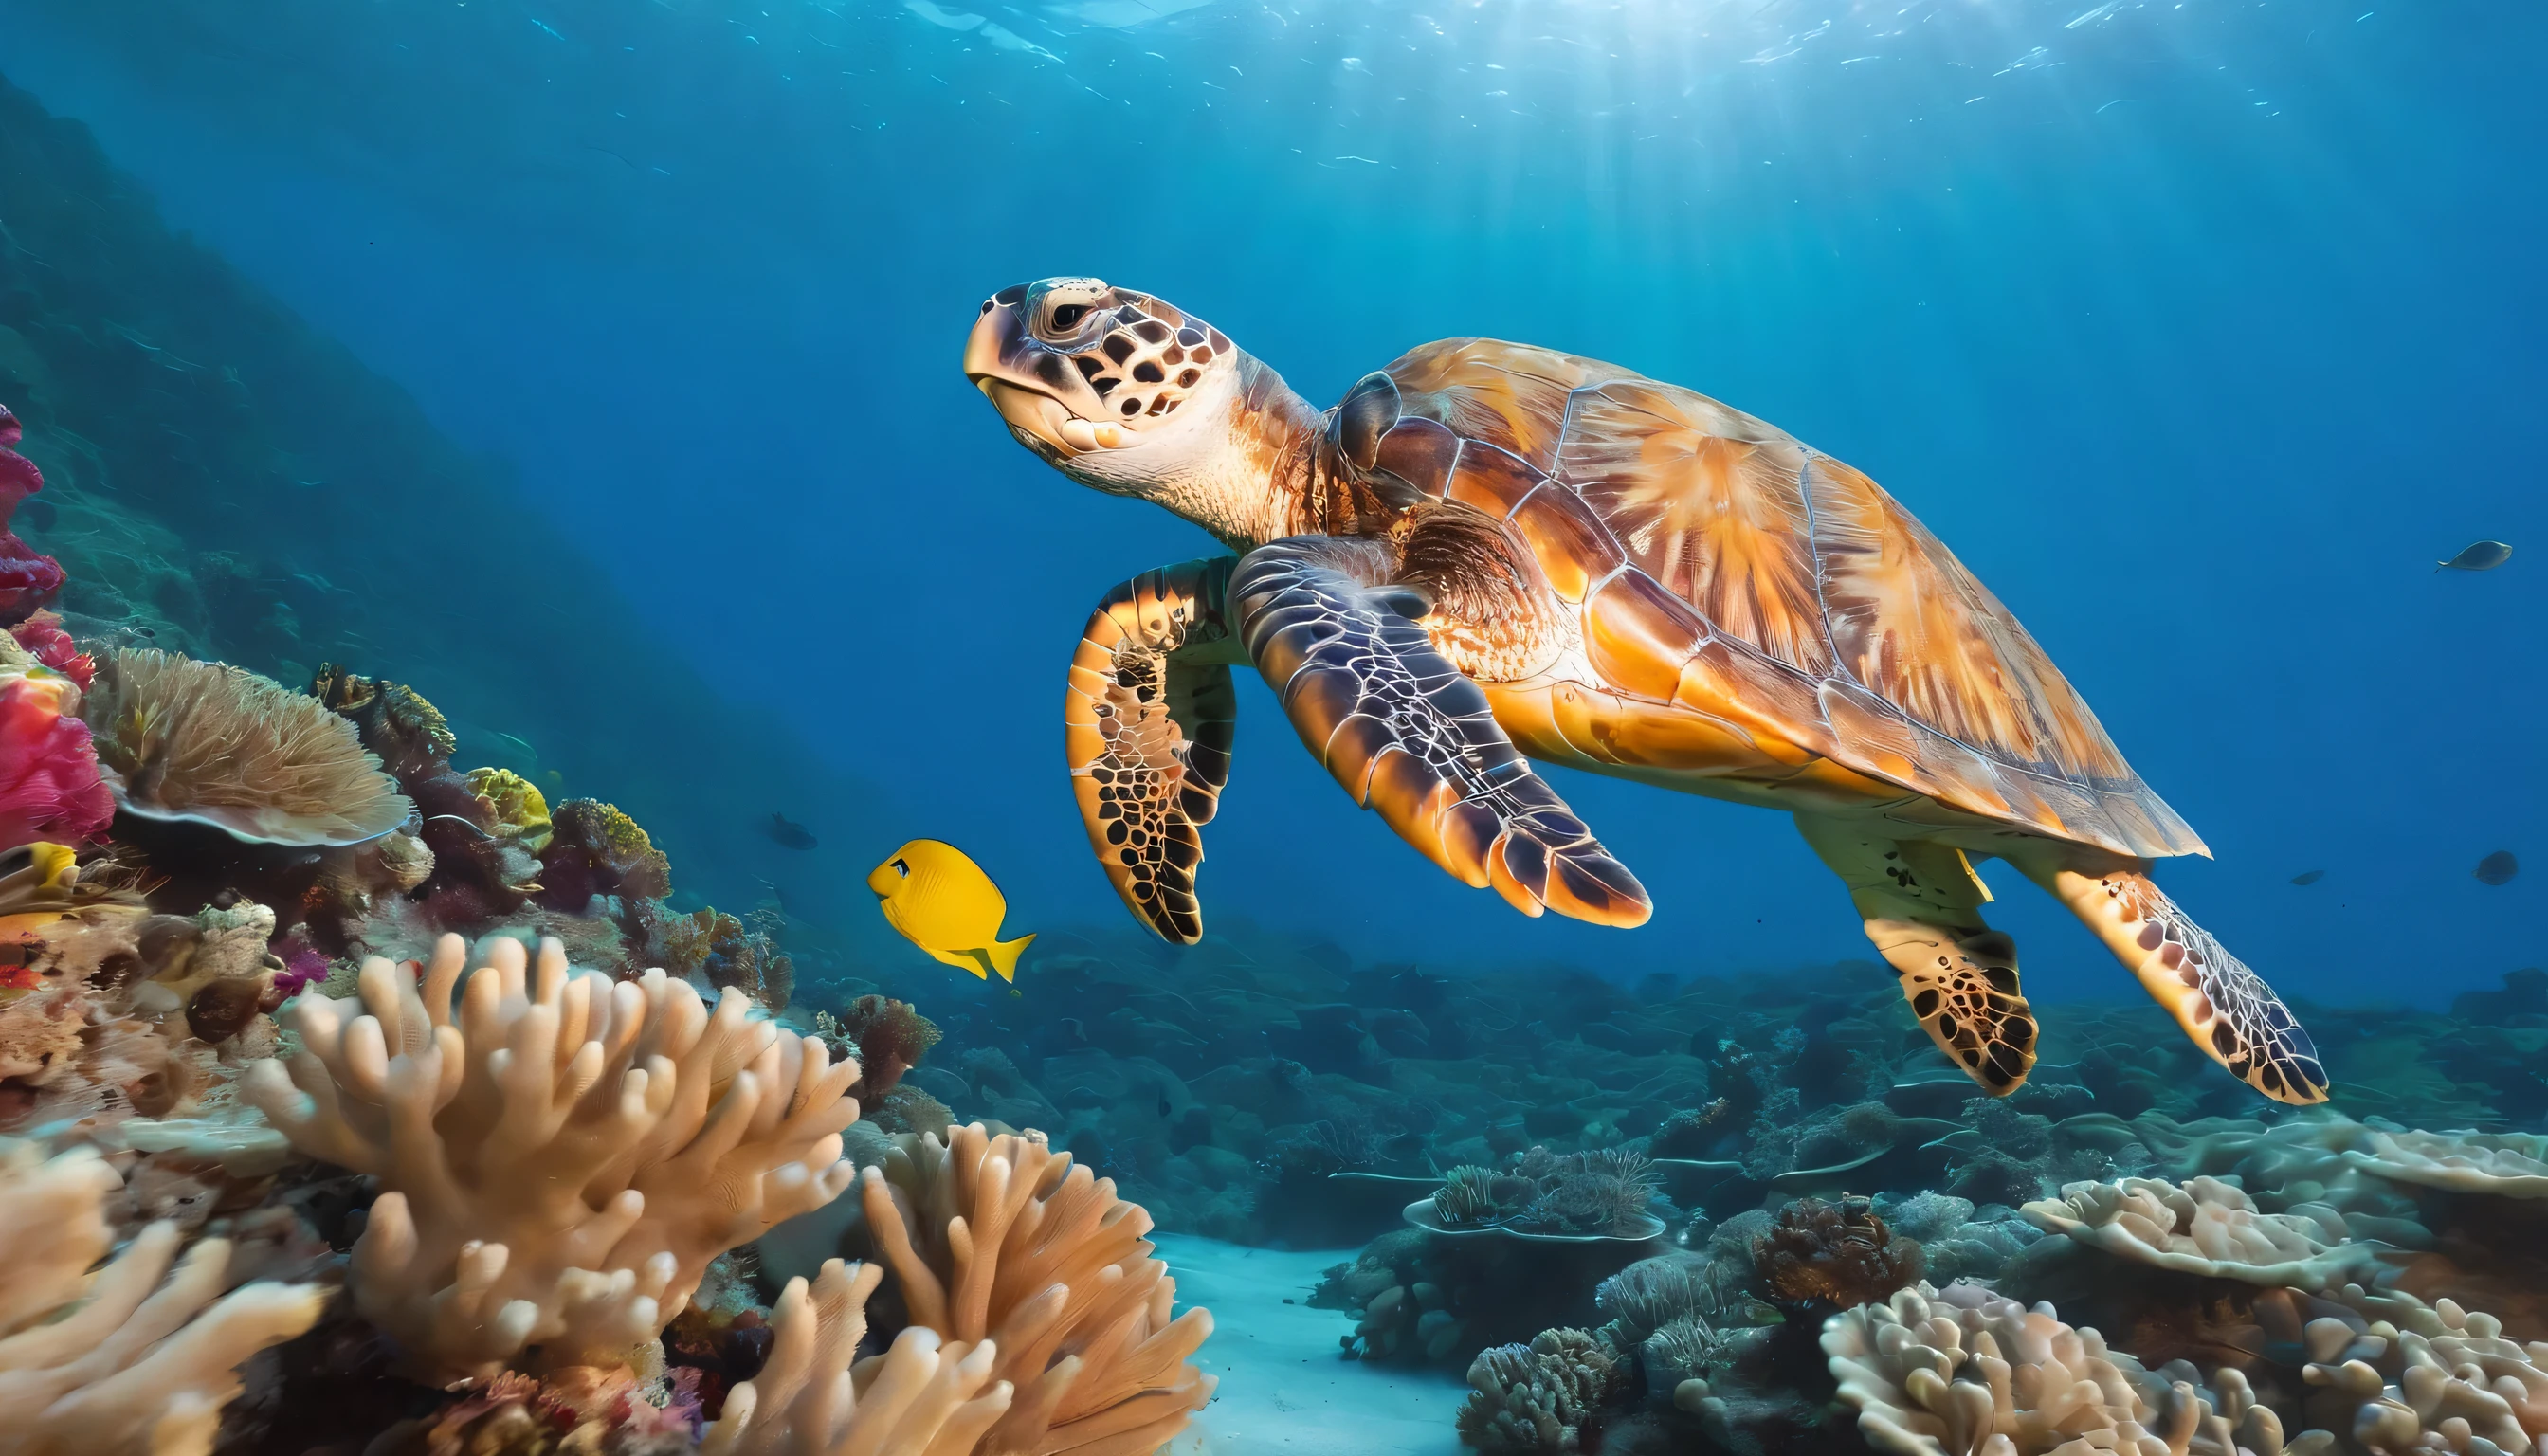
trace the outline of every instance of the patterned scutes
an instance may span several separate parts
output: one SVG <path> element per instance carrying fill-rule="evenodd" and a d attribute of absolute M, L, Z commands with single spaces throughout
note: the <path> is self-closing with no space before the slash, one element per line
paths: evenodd
<path fill-rule="evenodd" d="M 1417 348 L 1387 368 L 1401 400 L 1396 421 L 1355 420 L 1375 470 L 1427 497 L 1462 501 L 1505 520 L 1531 544 L 1559 595 L 1585 607 L 1587 650 L 1610 689 L 1717 713 L 1730 700 L 1803 749 L 1973 814 L 2124 853 L 2153 857 L 2205 852 L 2199 837 L 2133 773 L 2082 699 L 2009 612 L 1930 531 L 1864 474 L 1707 397 L 1578 356 L 1489 340 L 1449 340 Z"/>

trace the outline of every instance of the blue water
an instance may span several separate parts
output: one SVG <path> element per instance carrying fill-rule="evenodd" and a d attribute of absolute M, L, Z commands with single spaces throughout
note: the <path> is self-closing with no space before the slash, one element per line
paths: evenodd
<path fill-rule="evenodd" d="M 948 6 L 742 0 L 0 0 L 0 73 L 80 122 L 188 228 L 402 385 L 469 450 L 500 456 L 619 582 L 638 624 L 880 789 L 875 822 L 817 824 L 831 902 L 857 914 L 871 861 L 913 834 L 959 842 L 1002 880 L 1017 929 L 1121 921 L 1084 843 L 1058 757 L 1060 675 L 1089 604 L 1115 580 L 1210 547 L 1156 508 L 1081 492 L 1017 449 L 955 366 L 977 302 L 1005 283 L 1092 272 L 1202 314 L 1320 403 L 1416 341 L 1478 332 L 1575 349 L 1717 395 L 1870 472 L 1943 536 L 2048 646 L 2143 775 L 2206 836 L 2219 860 L 2170 864 L 2162 882 L 2287 993 L 2437 1004 L 2543 955 L 2543 439 L 2548 10 L 2518 1 L 1821 5 L 1698 1 Z M 1562 774 L 1558 785 L 1656 894 L 1654 922 L 1634 934 L 1524 920 L 1439 875 L 1337 794 L 1251 682 L 1235 770 L 1202 876 L 1210 916 L 1330 936 L 1359 960 L 1573 961 L 1615 973 L 1758 970 L 1868 954 L 1839 887 L 1778 816 Z M 2039 999 L 2129 989 L 2087 936 L 2011 873 L 1989 870 Z M 2501 572 L 2435 575 L 2430 564 L 2482 536 L 2516 545 Z M 2502 888 L 2470 874 L 2497 848 L 2539 865 Z"/>

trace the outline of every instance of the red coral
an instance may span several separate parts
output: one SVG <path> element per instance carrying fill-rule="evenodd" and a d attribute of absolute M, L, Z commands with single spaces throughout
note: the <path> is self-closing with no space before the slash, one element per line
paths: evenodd
<path fill-rule="evenodd" d="M 42 489 L 42 476 L 33 463 L 13 449 L 23 434 L 18 419 L 4 407 L 0 407 L 0 625 L 15 625 L 45 603 L 64 583 L 64 575 L 56 560 L 37 553 L 8 527 L 18 502 Z"/>
<path fill-rule="evenodd" d="M 84 691 L 92 687 L 96 669 L 93 658 L 80 652 L 70 635 L 62 628 L 60 616 L 48 610 L 39 610 L 10 630 L 16 641 L 40 662 L 71 679 Z"/>
<path fill-rule="evenodd" d="M 75 718 L 61 715 L 66 683 L 41 676 L 21 679 L 0 689 L 0 849 L 44 838 L 77 844 L 102 836 L 116 810 L 112 794 L 102 781 L 89 729 Z"/>
<path fill-rule="evenodd" d="M 1774 1302 L 1791 1307 L 1848 1309 L 1886 1298 L 1921 1277 L 1925 1252 L 1917 1241 L 1896 1237 L 1864 1197 L 1845 1197 L 1835 1204 L 1812 1198 L 1794 1200 L 1779 1211 L 1776 1224 L 1765 1234 L 1752 1239 L 1751 1250 L 1757 1279 Z"/>
<path fill-rule="evenodd" d="M 840 1037 L 855 1048 L 862 1070 L 861 1081 L 853 1087 L 854 1094 L 868 1101 L 882 1098 L 941 1039 L 941 1030 L 908 1003 L 868 994 L 853 1002 L 838 1018 Z"/>

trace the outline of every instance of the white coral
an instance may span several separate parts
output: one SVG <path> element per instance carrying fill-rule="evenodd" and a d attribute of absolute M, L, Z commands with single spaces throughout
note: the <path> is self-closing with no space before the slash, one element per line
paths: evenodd
<path fill-rule="evenodd" d="M 810 1289 L 803 1277 L 791 1279 L 774 1307 L 772 1351 L 755 1380 L 737 1385 L 726 1397 L 722 1417 L 706 1431 L 700 1456 L 860 1456 L 868 1452 L 904 1456 L 966 1456 L 1011 1405 L 1012 1383 L 992 1380 L 1000 1356 L 993 1340 L 943 1342 L 936 1330 L 916 1324 L 905 1329 L 883 1355 L 862 1363 L 854 1375 L 851 1365 L 866 1327 L 864 1308 L 882 1273 L 874 1264 L 846 1266 L 836 1258 L 825 1264 Z"/>
<path fill-rule="evenodd" d="M 748 1019 L 748 999 L 730 990 L 711 1014 L 691 987 L 654 970 L 633 983 L 569 969 L 558 942 L 543 942 L 535 971 L 517 941 L 492 941 L 453 1008 L 468 956 L 459 937 L 444 936 L 418 983 L 384 958 L 363 965 L 357 1003 L 305 993 L 285 1013 L 304 1044 L 286 1073 L 271 1062 L 252 1068 L 245 1093 L 303 1152 L 377 1177 L 384 1189 L 354 1249 L 351 1286 L 358 1311 L 401 1343 L 413 1373 L 438 1385 L 486 1379 L 534 1346 L 541 1366 L 620 1363 L 683 1308 L 711 1258 L 840 1195 L 856 1171 L 840 1158 L 842 1130 L 856 1120 L 854 1061 L 832 1064 L 823 1044 Z"/>
<path fill-rule="evenodd" d="M 2029 1456 L 2110 1449 L 2149 1456 L 2282 1456 L 2282 1431 L 2271 1410 L 2253 1404 L 2240 1380 L 2221 1410 L 2196 1388 L 2180 1382 L 2146 1395 L 2141 1386 L 2154 1384 L 2130 1357 L 2111 1354 L 2095 1329 L 2076 1329 L 2060 1321 L 2048 1304 L 2029 1309 L 1974 1286 L 1958 1285 L 1941 1293 L 1924 1284 L 1831 1318 L 1820 1338 L 1843 1402 L 1860 1411 L 1860 1430 L 1870 1446 L 1891 1456 Z"/>
<path fill-rule="evenodd" d="M 2362 1448 L 2383 1456 L 2439 1456 L 2443 1453 L 2520 1456 L 2538 1449 L 2538 1438 L 2548 1433 L 2548 1343 L 2519 1344 L 2502 1337 L 2501 1321 L 2444 1300 L 2429 1308 L 2401 1294 L 2372 1295 L 2350 1285 L 2336 1297 L 2373 1319 L 2364 1331 L 2332 1318 L 2314 1320 L 2307 1329 L 2307 1383 L 2353 1410 L 2351 1436 Z M 2336 1445 L 2331 1435 L 2314 1432 L 2294 1442 L 2294 1450 L 2328 1451 Z"/>
<path fill-rule="evenodd" d="M 9 1416 L 0 1430 L 0 1451 L 17 1456 L 202 1456 L 212 1450 L 222 1408 L 241 1389 L 236 1367 L 256 1352 L 305 1332 L 320 1315 L 325 1292 L 316 1286 L 253 1282 L 222 1296 L 231 1246 L 219 1238 L 198 1243 L 169 1275 L 181 1237 L 175 1224 L 147 1225 L 115 1261 L 91 1275 L 88 1271 L 113 1241 L 103 1209 L 122 1181 L 93 1151 L 82 1147 L 47 1159 L 31 1143 L 0 1143 L 0 1227 L 10 1230 L 0 1261 L 0 1407 Z"/>
<path fill-rule="evenodd" d="M 2079 1182 L 2063 1186 L 2060 1198 L 2028 1203 L 2020 1211 L 2035 1224 L 2121 1258 L 2171 1271 L 2315 1292 L 2339 1284 L 2377 1258 L 2379 1245 L 2350 1241 L 2307 1214 L 2265 1214 L 2235 1185 L 2208 1177 L 2194 1177 L 2181 1186 L 2157 1179 L 2128 1178 L 2118 1183 Z"/>

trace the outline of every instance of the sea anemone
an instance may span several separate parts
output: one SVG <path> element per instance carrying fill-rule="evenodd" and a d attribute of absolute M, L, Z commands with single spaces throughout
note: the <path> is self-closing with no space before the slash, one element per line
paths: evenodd
<path fill-rule="evenodd" d="M 1448 1171 L 1444 1184 L 1433 1194 L 1433 1205 L 1436 1216 L 1445 1227 L 1458 1228 L 1482 1225 L 1499 1216 L 1499 1210 L 1491 1189 L 1496 1176 L 1490 1169 L 1475 1165 L 1459 1165 Z"/>
<path fill-rule="evenodd" d="M 245 842 L 309 847 L 360 844 L 391 833 L 409 818 L 413 807 L 359 740 L 353 725 L 318 702 L 243 670 L 150 650 L 119 649 L 100 663 L 97 683 L 82 707 L 120 808 L 140 818 L 208 824 Z"/>

